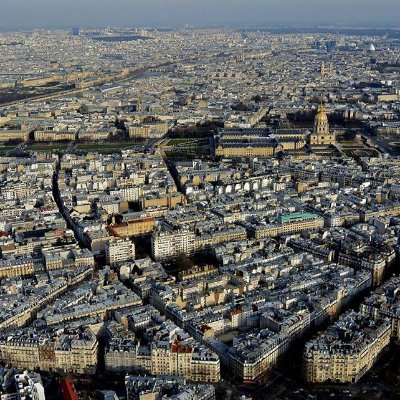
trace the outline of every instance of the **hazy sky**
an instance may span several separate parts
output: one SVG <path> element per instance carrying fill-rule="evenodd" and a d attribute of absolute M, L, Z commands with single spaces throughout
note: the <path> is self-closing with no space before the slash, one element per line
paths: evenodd
<path fill-rule="evenodd" d="M 369 23 L 375 25 L 381 25 L 387 23 L 396 24 L 400 13 L 400 0 L 0 0 L 0 30 L 34 27 L 82 27 L 105 26 L 174 26 L 188 23 L 204 25 L 223 24 L 264 24 L 297 23 L 303 25 L 307 24 L 330 23 L 344 24 L 349 23 Z"/>

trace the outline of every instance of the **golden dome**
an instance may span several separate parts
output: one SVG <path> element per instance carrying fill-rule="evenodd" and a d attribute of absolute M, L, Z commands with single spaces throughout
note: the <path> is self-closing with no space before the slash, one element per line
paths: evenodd
<path fill-rule="evenodd" d="M 318 112 L 315 117 L 315 122 L 328 122 L 328 118 L 324 108 L 322 105 L 319 108 Z"/>

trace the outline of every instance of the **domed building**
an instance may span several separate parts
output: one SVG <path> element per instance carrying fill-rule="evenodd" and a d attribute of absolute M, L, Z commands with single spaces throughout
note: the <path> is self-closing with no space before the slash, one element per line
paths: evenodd
<path fill-rule="evenodd" d="M 314 128 L 313 132 L 310 136 L 310 145 L 319 146 L 317 145 L 326 146 L 331 145 L 335 145 L 336 141 L 336 137 L 334 133 L 330 132 L 329 126 L 329 122 L 328 117 L 322 104 L 319 108 L 317 113 L 315 117 Z"/>

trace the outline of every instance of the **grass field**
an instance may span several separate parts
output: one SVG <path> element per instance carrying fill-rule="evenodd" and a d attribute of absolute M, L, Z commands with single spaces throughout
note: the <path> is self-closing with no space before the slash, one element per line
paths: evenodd
<path fill-rule="evenodd" d="M 367 146 L 362 143 L 355 141 L 341 141 L 340 144 L 342 152 L 348 157 L 356 158 L 369 157 L 379 157 L 380 153 L 375 149 Z"/>
<path fill-rule="evenodd" d="M 208 138 L 175 138 L 173 139 L 165 139 L 161 145 L 160 144 L 160 148 L 164 153 L 165 157 L 176 160 L 183 159 L 193 159 L 199 157 L 208 156 L 210 153 L 210 143 Z"/>
<path fill-rule="evenodd" d="M 0 156 L 6 156 L 7 152 L 8 152 L 14 149 L 17 146 L 4 146 L 0 145 Z"/>
<path fill-rule="evenodd" d="M 176 147 L 174 146 L 181 147 L 179 146 L 186 147 L 192 147 L 205 146 L 209 144 L 209 140 L 207 139 L 171 139 L 164 145 L 170 147 Z"/>
<path fill-rule="evenodd" d="M 349 157 L 357 158 L 366 157 L 379 157 L 379 153 L 380 154 L 377 150 L 369 148 L 348 148 L 342 150 L 345 155 Z"/>
<path fill-rule="evenodd" d="M 47 150 L 52 151 L 57 151 L 65 149 L 68 147 L 68 144 L 64 143 L 55 143 L 45 144 L 39 143 L 37 144 L 33 144 L 28 146 L 26 150 L 37 151 L 43 151 Z"/>
<path fill-rule="evenodd" d="M 198 158 L 201 158 L 205 156 L 209 156 L 209 152 L 208 150 L 201 147 L 197 148 L 194 148 L 190 150 L 186 149 L 167 151 L 164 152 L 166 158 L 174 159 L 175 160 L 186 159 L 190 160 Z"/>
<path fill-rule="evenodd" d="M 190 141 L 187 139 L 172 139 L 168 141 L 166 145 L 169 146 L 174 146 L 185 143 L 187 143 Z"/>
<path fill-rule="evenodd" d="M 117 142 L 115 143 L 86 143 L 78 144 L 77 149 L 80 150 L 80 149 L 85 150 L 91 150 L 91 151 L 107 149 L 122 149 L 130 147 L 134 145 L 134 143 L 126 142 Z"/>

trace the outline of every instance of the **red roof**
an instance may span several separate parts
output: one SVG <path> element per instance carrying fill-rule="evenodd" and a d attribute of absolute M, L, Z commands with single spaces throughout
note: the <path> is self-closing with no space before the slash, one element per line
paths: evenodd
<path fill-rule="evenodd" d="M 72 380 L 70 379 L 62 379 L 61 382 L 61 390 L 63 398 L 63 400 L 79 400 L 77 393 Z"/>
<path fill-rule="evenodd" d="M 174 342 L 172 345 L 171 352 L 176 353 L 190 353 L 192 352 L 192 348 L 191 347 L 187 347 L 181 346 L 180 341 L 177 339 L 176 338 Z"/>
<path fill-rule="evenodd" d="M 121 236 L 119 235 L 118 234 L 112 226 L 107 226 L 106 229 L 112 236 L 119 238 Z"/>

